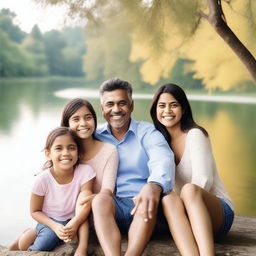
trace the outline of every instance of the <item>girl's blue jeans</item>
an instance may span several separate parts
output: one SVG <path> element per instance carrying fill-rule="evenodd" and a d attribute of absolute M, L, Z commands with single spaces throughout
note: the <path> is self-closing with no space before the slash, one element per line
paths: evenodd
<path fill-rule="evenodd" d="M 63 240 L 59 239 L 55 232 L 47 226 L 46 226 L 42 224 L 38 223 L 36 227 L 36 231 L 37 235 L 35 240 L 33 244 L 27 249 L 30 251 L 50 251 L 63 242 Z M 53 219 L 54 221 L 62 224 L 65 225 L 70 221 L 68 220 L 64 221 L 60 221 Z"/>

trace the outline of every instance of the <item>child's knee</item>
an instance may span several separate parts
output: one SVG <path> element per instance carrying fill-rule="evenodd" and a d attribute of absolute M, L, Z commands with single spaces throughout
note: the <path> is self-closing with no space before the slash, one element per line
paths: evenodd
<path fill-rule="evenodd" d="M 34 251 L 50 251 L 54 249 L 61 241 L 57 236 L 50 228 L 46 227 L 46 228 L 40 231 L 34 242 L 29 248 L 29 250 Z"/>

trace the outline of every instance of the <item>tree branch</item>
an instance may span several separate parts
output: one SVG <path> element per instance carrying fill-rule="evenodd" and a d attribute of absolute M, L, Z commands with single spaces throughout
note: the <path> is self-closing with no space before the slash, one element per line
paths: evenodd
<path fill-rule="evenodd" d="M 239 58 L 246 67 L 255 81 L 256 81 L 256 61 L 254 57 L 250 52 L 237 37 L 234 33 L 230 28 L 227 23 L 222 9 L 221 0 L 206 0 L 208 5 L 209 10 L 209 14 L 207 15 L 207 19 L 208 21 L 213 27 L 219 35 L 229 46 Z"/>

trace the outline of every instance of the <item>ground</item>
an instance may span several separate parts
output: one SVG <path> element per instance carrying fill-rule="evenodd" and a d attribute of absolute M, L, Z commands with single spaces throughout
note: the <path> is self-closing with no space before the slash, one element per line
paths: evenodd
<path fill-rule="evenodd" d="M 227 237 L 225 237 L 222 241 L 215 244 L 217 256 L 252 256 L 256 255 L 256 218 L 252 218 L 236 216 L 232 228 Z M 158 237 L 151 240 L 143 254 L 143 256 L 165 256 L 169 255 L 178 256 L 179 254 L 173 242 L 170 238 L 166 237 Z M 13 255 L 22 256 L 32 255 L 41 256 L 70 256 L 74 254 L 76 243 L 68 243 L 70 244 L 63 245 L 58 248 L 53 252 L 25 252 L 9 251 L 4 247 L 0 245 L 0 255 L 3 256 L 15 256 Z M 96 239 L 92 238 L 90 242 L 89 251 L 89 256 L 102 256 L 104 255 L 98 244 Z M 124 251 L 127 246 L 127 241 L 125 238 L 122 243 L 122 251 Z"/>

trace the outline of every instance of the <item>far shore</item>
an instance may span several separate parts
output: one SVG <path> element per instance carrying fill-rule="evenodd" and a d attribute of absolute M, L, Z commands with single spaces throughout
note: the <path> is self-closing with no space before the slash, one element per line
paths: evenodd
<path fill-rule="evenodd" d="M 235 103 L 239 103 L 256 104 L 256 97 L 245 96 L 227 95 L 210 95 L 196 94 L 192 94 L 188 93 L 188 99 L 192 101 L 203 101 L 218 102 Z M 87 88 L 83 89 L 79 88 L 70 88 L 62 90 L 54 92 L 55 96 L 60 98 L 71 99 L 77 97 L 83 97 L 96 99 L 99 98 L 99 93 L 98 89 Z M 134 93 L 133 96 L 134 99 L 151 99 L 153 98 L 153 94 L 143 93 Z"/>

